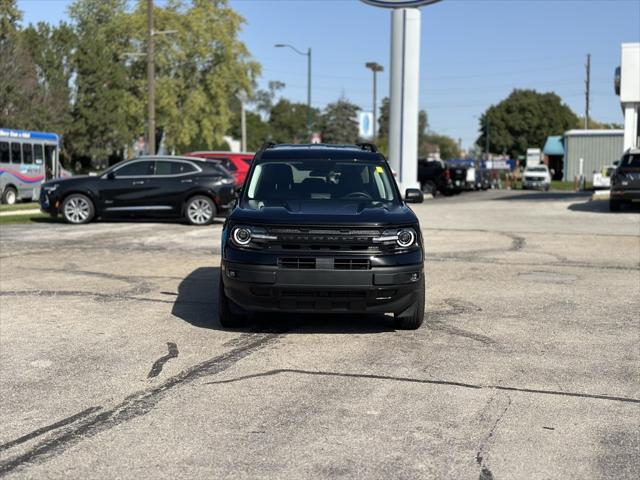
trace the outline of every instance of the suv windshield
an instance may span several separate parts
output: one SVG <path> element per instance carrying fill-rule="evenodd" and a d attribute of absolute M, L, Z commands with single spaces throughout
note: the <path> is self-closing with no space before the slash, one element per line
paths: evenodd
<path fill-rule="evenodd" d="M 624 155 L 620 163 L 620 166 L 623 167 L 640 168 L 640 154 L 626 154 L 628 155 Z"/>
<path fill-rule="evenodd" d="M 546 167 L 529 167 L 525 169 L 528 172 L 547 172 L 547 171 Z"/>
<path fill-rule="evenodd" d="M 267 206 L 280 204 L 292 200 L 342 203 L 356 201 L 374 205 L 397 202 L 395 189 L 387 167 L 378 162 L 356 161 L 307 160 L 269 160 L 256 165 L 248 185 L 246 197 L 249 201 L 259 202 Z"/>

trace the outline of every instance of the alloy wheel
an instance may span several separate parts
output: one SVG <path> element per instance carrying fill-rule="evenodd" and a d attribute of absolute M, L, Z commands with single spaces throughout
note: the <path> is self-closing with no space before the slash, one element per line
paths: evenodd
<path fill-rule="evenodd" d="M 190 221 L 194 224 L 203 225 L 211 221 L 213 215 L 213 211 L 210 203 L 203 199 L 198 198 L 189 203 L 188 210 L 188 214 Z"/>
<path fill-rule="evenodd" d="M 89 218 L 91 207 L 88 202 L 88 201 L 81 197 L 73 197 L 67 201 L 64 207 L 64 214 L 66 219 L 70 222 L 76 224 L 85 222 Z"/>

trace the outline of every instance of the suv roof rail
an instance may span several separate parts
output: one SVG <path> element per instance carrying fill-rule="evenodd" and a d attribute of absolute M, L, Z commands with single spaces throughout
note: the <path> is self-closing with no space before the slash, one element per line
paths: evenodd
<path fill-rule="evenodd" d="M 264 150 L 271 148 L 272 148 L 277 145 L 276 142 L 272 141 L 266 141 L 268 142 L 264 142 L 262 146 L 260 148 L 261 151 Z"/>
<path fill-rule="evenodd" d="M 363 150 L 369 151 L 373 153 L 377 153 L 378 150 L 375 144 L 371 143 L 364 142 L 362 143 L 356 143 L 356 146 L 360 147 Z"/>

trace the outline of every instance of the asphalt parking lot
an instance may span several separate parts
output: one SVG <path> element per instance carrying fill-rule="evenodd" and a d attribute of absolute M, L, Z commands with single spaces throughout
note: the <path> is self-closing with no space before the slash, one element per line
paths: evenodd
<path fill-rule="evenodd" d="M 0 227 L 0 476 L 19 478 L 441 478 L 459 479 L 640 478 L 640 425 L 640 214 L 636 211 L 609 214 L 605 204 L 577 194 L 504 191 L 469 194 L 416 205 L 426 243 L 427 306 L 425 326 L 416 331 L 396 331 L 388 318 L 302 316 L 266 318 L 241 330 L 223 330 L 217 323 L 216 312 L 221 223 L 202 229 L 174 223 L 100 222 L 81 227 L 49 222 Z"/>

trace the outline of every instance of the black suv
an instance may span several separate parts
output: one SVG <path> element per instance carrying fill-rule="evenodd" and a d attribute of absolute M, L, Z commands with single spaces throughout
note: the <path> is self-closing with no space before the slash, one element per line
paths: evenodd
<path fill-rule="evenodd" d="M 193 225 L 205 225 L 211 223 L 216 215 L 226 214 L 231 208 L 236 197 L 234 179 L 229 172 L 215 163 L 206 160 L 186 157 L 142 157 L 118 163 L 98 176 L 79 176 L 48 182 L 42 185 L 40 196 L 41 210 L 54 216 L 61 214 L 71 224 L 86 224 L 96 217 L 119 216 L 147 216 L 171 218 L 183 218 Z"/>
<path fill-rule="evenodd" d="M 219 311 L 220 323 L 227 327 L 239 326 L 250 312 L 393 313 L 398 328 L 415 329 L 422 325 L 425 305 L 424 256 L 421 232 L 417 217 L 404 201 L 422 202 L 423 196 L 418 189 L 408 189 L 403 202 L 386 159 L 371 144 L 351 145 L 280 145 L 268 144 L 256 154 L 237 206 L 228 217 L 223 227 Z"/>
<path fill-rule="evenodd" d="M 619 163 L 617 162 L 617 168 L 611 179 L 610 203 L 609 204 L 611 211 L 619 211 L 622 204 L 630 203 L 640 201 L 640 149 L 629 149 L 623 156 Z"/>

